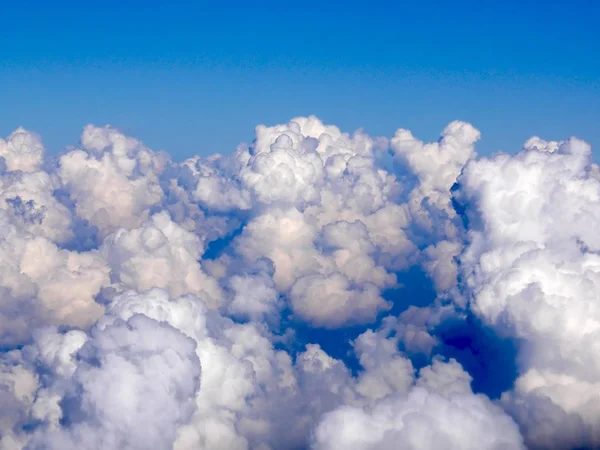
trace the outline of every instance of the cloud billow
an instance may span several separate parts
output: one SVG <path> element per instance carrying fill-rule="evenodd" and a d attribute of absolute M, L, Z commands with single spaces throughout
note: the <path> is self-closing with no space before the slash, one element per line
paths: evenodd
<path fill-rule="evenodd" d="M 399 129 L 391 139 L 370 137 L 360 130 L 350 135 L 311 116 L 270 127 L 258 125 L 253 143 L 240 145 L 232 154 L 190 158 L 180 163 L 109 126 L 85 126 L 79 143 L 48 164 L 40 136 L 20 128 L 0 143 L 0 433 L 0 449 L 279 449 L 486 448 L 491 449 L 599 447 L 597 336 L 600 320 L 597 290 L 600 171 L 590 160 L 590 146 L 575 138 L 559 143 L 532 137 L 518 154 L 478 158 L 474 148 L 481 134 L 470 123 L 450 122 L 436 143 L 420 142 L 409 130 Z"/>

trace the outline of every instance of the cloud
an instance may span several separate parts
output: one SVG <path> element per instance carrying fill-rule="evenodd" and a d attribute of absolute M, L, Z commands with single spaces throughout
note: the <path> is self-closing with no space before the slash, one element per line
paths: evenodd
<path fill-rule="evenodd" d="M 36 236 L 12 223 L 6 213 L 0 209 L 0 221 L 2 229 L 0 236 L 0 290 L 3 299 L 0 305 L 0 345 L 8 346 L 21 344 L 29 339 L 32 330 L 39 326 L 47 324 L 61 324 L 88 327 L 102 314 L 103 307 L 94 301 L 102 286 L 108 285 L 110 268 L 97 252 L 78 253 L 59 248 L 54 242 L 41 235 Z"/>
<path fill-rule="evenodd" d="M 253 143 L 240 144 L 231 155 L 195 156 L 180 163 L 112 127 L 85 126 L 79 144 L 53 159 L 45 157 L 41 137 L 20 128 L 0 143 L 0 403 L 0 449 L 138 448 L 244 450 L 365 448 L 567 448 L 600 446 L 598 395 L 599 378 L 597 291 L 599 267 L 600 179 L 588 145 L 576 138 L 554 143 L 532 136 L 519 154 L 478 157 L 474 147 L 481 134 L 470 123 L 450 122 L 436 143 L 422 142 L 406 129 L 399 129 L 391 139 L 370 137 L 361 130 L 350 134 L 310 116 L 273 126 L 258 125 Z"/>
<path fill-rule="evenodd" d="M 380 450 L 400 448 L 413 449 L 515 449 L 524 448 L 517 425 L 497 407 L 483 397 L 470 394 L 454 394 L 446 397 L 418 387 L 405 396 L 391 397 L 381 401 L 373 409 L 365 410 L 346 406 L 325 415 L 323 420 L 316 429 L 313 448 L 320 450 L 328 450 L 352 448 L 357 450 L 376 449 Z"/>
<path fill-rule="evenodd" d="M 521 152 L 513 156 L 503 154 L 470 162 L 461 176 L 454 196 L 464 210 L 469 224 L 468 244 L 459 259 L 465 292 L 471 300 L 471 309 L 487 323 L 504 335 L 519 340 L 519 377 L 513 390 L 502 396 L 506 407 L 521 424 L 530 447 L 549 448 L 595 447 L 600 445 L 598 422 L 600 411 L 596 406 L 600 369 L 596 345 L 600 324 L 598 294 L 600 263 L 597 253 L 600 247 L 596 230 L 600 217 L 600 183 L 592 174 L 590 146 L 575 138 L 560 143 L 531 138 Z"/>
<path fill-rule="evenodd" d="M 113 279 L 124 286 L 119 290 L 132 289 L 143 291 L 156 287 L 167 289 L 174 296 L 191 293 L 201 296 L 208 302 L 216 306 L 220 303 L 222 295 L 218 283 L 203 271 L 200 260 L 204 251 L 203 241 L 196 235 L 173 222 L 167 212 L 161 212 L 151 216 L 149 220 L 132 229 L 119 229 L 104 240 L 100 251 L 112 270 Z"/>
<path fill-rule="evenodd" d="M 43 162 L 44 148 L 40 136 L 27 131 L 24 128 L 20 127 L 5 140 L 0 138 L 0 155 L 3 159 L 4 169 L 10 171 L 20 171 L 28 173 L 38 171 Z"/>
<path fill-rule="evenodd" d="M 162 154 L 157 154 L 147 149 L 138 141 L 123 134 L 114 128 L 106 127 L 100 128 L 89 125 L 84 128 L 81 138 L 81 148 L 73 150 L 61 156 L 57 173 L 70 197 L 75 204 L 75 209 L 78 216 L 96 226 L 105 234 L 119 227 L 133 227 L 138 225 L 148 216 L 151 207 L 159 203 L 164 195 L 160 187 L 158 177 L 166 162 Z"/>
<path fill-rule="evenodd" d="M 62 383 L 65 391 L 59 403 L 62 412 L 58 430 L 52 430 L 51 426 L 33 437 L 26 447 L 30 449 L 109 448 L 137 449 L 148 448 L 170 448 L 175 439 L 178 426 L 186 422 L 193 413 L 195 406 L 192 399 L 199 387 L 200 365 L 194 353 L 194 342 L 170 326 L 156 322 L 143 315 L 136 315 L 126 321 L 118 320 L 102 329 L 93 329 L 89 338 L 77 352 L 78 365 L 69 378 Z"/>
<path fill-rule="evenodd" d="M 417 381 L 411 361 L 398 349 L 404 334 L 391 335 L 389 328 L 364 329 L 345 343 L 358 359 L 358 373 L 311 341 L 297 351 L 285 336 L 293 336 L 296 324 L 333 329 L 371 323 L 399 303 L 411 304 L 411 298 L 385 299 L 385 291 L 398 287 L 396 273 L 419 263 L 421 242 L 415 241 L 415 210 L 407 201 L 402 180 L 379 164 L 388 142 L 359 132 L 349 135 L 310 116 L 272 127 L 258 126 L 254 143 L 240 146 L 231 156 L 195 157 L 179 164 L 112 127 L 85 126 L 78 146 L 63 153 L 54 165 L 44 163 L 40 138 L 19 128 L 3 146 L 4 164 L 0 197 L 0 216 L 5 222 L 2 250 L 2 343 L 13 351 L 3 354 L 3 394 L 9 406 L 2 422 L 2 446 L 9 448 L 64 448 L 88 446 L 131 448 L 156 447 L 173 448 L 295 448 L 308 445 L 309 434 L 324 413 L 344 405 L 367 409 L 391 395 L 408 392 Z M 471 140 L 457 138 L 468 126 L 458 126 L 445 137 L 452 152 L 470 154 Z M 451 165 L 444 185 L 433 186 L 446 197 L 464 159 L 442 161 Z M 456 249 L 439 236 L 419 228 L 419 239 L 429 239 L 432 249 Z M 437 260 L 445 258 L 446 250 L 427 252 L 432 274 Z M 427 209 L 430 217 L 448 216 L 446 204 Z M 202 385 L 194 384 L 202 366 Z M 141 432 L 152 427 L 157 434 Z M 106 388 L 109 379 L 119 380 Z"/>
<path fill-rule="evenodd" d="M 381 291 L 396 284 L 394 272 L 410 266 L 416 258 L 417 248 L 406 233 L 411 224 L 409 208 L 401 199 L 402 186 L 393 174 L 378 167 L 377 149 L 386 145 L 359 132 L 348 135 L 311 117 L 295 119 L 286 125 L 258 128 L 255 142 L 249 146 L 242 146 L 229 158 L 221 157 L 195 165 L 197 184 L 195 196 L 208 211 L 214 207 L 209 200 L 222 198 L 214 212 L 235 211 L 244 216 L 247 222 L 241 234 L 234 239 L 229 254 L 221 262 L 226 265 L 239 264 L 241 258 L 246 263 L 265 257 L 273 260 L 275 286 L 279 294 L 289 297 L 291 308 L 297 319 L 319 326 L 332 328 L 371 321 L 381 312 L 392 307 L 381 297 Z M 326 295 L 335 301 L 328 308 L 318 295 Z"/>

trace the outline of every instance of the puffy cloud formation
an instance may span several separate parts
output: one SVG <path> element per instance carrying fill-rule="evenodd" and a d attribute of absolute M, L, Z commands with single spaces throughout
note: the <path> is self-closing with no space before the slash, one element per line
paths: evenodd
<path fill-rule="evenodd" d="M 201 239 L 172 221 L 168 213 L 162 211 L 152 216 L 148 221 L 133 229 L 120 229 L 106 238 L 100 251 L 110 266 L 114 280 L 123 285 L 125 289 L 134 289 L 143 291 L 156 287 L 165 288 L 174 296 L 190 293 L 201 295 L 212 304 L 218 305 L 221 296 L 218 283 L 203 272 L 200 262 L 204 247 Z"/>
<path fill-rule="evenodd" d="M 76 331 L 62 333 L 56 329 L 42 329 L 36 336 L 32 345 L 8 354 L 3 362 L 3 381 L 9 385 L 22 382 L 19 378 L 28 379 L 28 396 L 23 395 L 23 389 L 13 388 L 13 402 L 20 403 L 21 413 L 12 430 L 2 436 L 2 447 L 18 448 L 22 442 L 27 449 L 121 448 L 125 449 L 170 448 L 173 444 L 179 426 L 187 422 L 196 409 L 193 399 L 199 387 L 200 367 L 193 340 L 166 323 L 153 320 L 139 313 L 125 319 L 111 311 L 87 333 Z M 19 423 L 32 429 L 28 440 L 16 430 Z M 28 368 L 30 372 L 14 373 L 14 363 L 19 360 L 23 361 L 17 369 Z M 36 378 L 35 370 L 40 371 Z"/>
<path fill-rule="evenodd" d="M 417 248 L 406 234 L 411 222 L 409 207 L 401 201 L 402 187 L 395 175 L 384 170 L 378 166 L 377 150 L 386 144 L 358 132 L 350 136 L 331 126 L 325 126 L 314 117 L 296 119 L 288 124 L 271 127 L 257 126 L 255 142 L 249 146 L 241 146 L 231 158 L 217 158 L 211 171 L 205 168 L 206 162 L 196 163 L 198 183 L 195 197 L 206 208 L 213 208 L 213 199 L 220 199 L 218 211 L 226 207 L 245 216 L 247 221 L 242 232 L 233 242 L 229 253 L 221 260 L 224 266 L 235 266 L 265 257 L 273 261 L 275 267 L 274 280 L 278 293 L 289 297 L 290 306 L 295 316 L 314 325 L 332 328 L 374 320 L 378 313 L 392 307 L 381 295 L 382 290 L 396 285 L 395 271 L 411 266 L 416 258 Z"/>
<path fill-rule="evenodd" d="M 9 202 L 6 210 L 0 209 L 0 296 L 0 346 L 20 344 L 28 339 L 33 329 L 46 324 L 61 324 L 88 327 L 102 314 L 102 307 L 95 301 L 95 297 L 104 285 L 109 283 L 110 268 L 107 263 L 96 251 L 82 252 L 72 251 L 59 247 L 58 243 L 45 236 L 44 227 L 40 226 L 46 218 L 41 218 L 40 223 L 33 227 L 25 220 L 15 217 L 14 205 Z"/>
<path fill-rule="evenodd" d="M 15 171 L 20 171 L 28 173 L 38 171 L 43 161 L 44 149 L 41 140 L 39 136 L 20 127 L 11 134 L 6 141 L 0 138 L 0 155 L 3 159 L 4 170 Z"/>
<path fill-rule="evenodd" d="M 346 449 L 350 448 L 359 450 L 374 449 L 380 450 L 401 448 L 412 449 L 524 449 L 517 425 L 497 407 L 484 397 L 471 394 L 454 394 L 446 397 L 419 387 L 406 395 L 387 398 L 378 403 L 368 411 L 361 409 L 347 406 L 326 414 L 323 420 L 318 426 L 315 433 L 314 449 Z"/>
<path fill-rule="evenodd" d="M 576 139 L 555 143 L 532 137 L 519 154 L 478 158 L 474 147 L 481 134 L 469 123 L 451 122 L 436 143 L 424 143 L 402 128 L 391 139 L 373 138 L 360 131 L 349 134 L 309 116 L 274 126 L 257 126 L 254 142 L 240 145 L 231 155 L 196 156 L 180 163 L 111 127 L 85 126 L 79 144 L 53 159 L 45 157 L 41 137 L 20 128 L 0 143 L 0 450 L 85 448 L 258 450 L 291 449 L 483 448 L 494 449 L 600 447 L 598 305 L 600 178 L 588 145 Z M 516 374 L 493 360 L 514 362 Z M 514 342 L 516 357 L 498 342 Z M 487 376 L 504 369 L 506 376 Z"/>
<path fill-rule="evenodd" d="M 218 449 L 297 448 L 307 444 L 312 429 L 322 415 L 335 408 L 375 408 L 399 394 L 417 395 L 424 387 L 442 395 L 461 395 L 465 402 L 483 402 L 480 408 L 512 432 L 502 440 L 519 445 L 520 436 L 513 421 L 482 397 L 474 397 L 469 386 L 470 378 L 454 360 L 444 363 L 438 361 L 421 370 L 421 376 L 416 378 L 411 362 L 398 351 L 397 339 L 385 331 L 366 330 L 353 343 L 363 370 L 353 377 L 343 362 L 330 357 L 317 345 L 310 345 L 293 360 L 287 352 L 275 349 L 269 332 L 259 323 L 237 323 L 208 308 L 199 298 L 189 295 L 172 299 L 165 290 L 154 289 L 144 294 L 128 291 L 115 297 L 104 314 L 88 332 L 72 330 L 65 333 L 55 328 L 45 328 L 36 334 L 33 344 L 6 354 L 1 363 L 0 379 L 10 400 L 2 444 L 9 448 L 70 448 L 214 448 Z M 327 414 L 315 435 L 327 434 L 326 440 L 345 445 L 344 430 L 332 429 Z M 460 418 L 459 425 L 465 426 L 472 417 Z"/>
<path fill-rule="evenodd" d="M 75 210 L 78 216 L 96 226 L 105 234 L 119 227 L 133 227 L 139 225 L 149 214 L 150 208 L 161 201 L 163 194 L 158 178 L 165 162 L 163 157 L 147 149 L 137 140 L 126 136 L 111 127 L 100 128 L 89 125 L 84 128 L 81 138 L 81 148 L 68 152 L 60 158 L 57 173 L 75 205 Z"/>
<path fill-rule="evenodd" d="M 531 447 L 547 448 L 598 447 L 600 443 L 600 410 L 598 406 L 600 379 L 600 361 L 597 356 L 600 333 L 600 242 L 596 229 L 600 222 L 600 182 L 593 175 L 590 146 L 575 138 L 560 143 L 531 138 L 517 156 L 501 155 L 469 163 L 460 178 L 456 198 L 464 209 L 468 223 L 468 244 L 460 258 L 461 272 L 473 311 L 502 334 L 520 340 L 519 375 L 513 390 L 505 394 L 502 400 L 509 412 L 520 422 Z"/>

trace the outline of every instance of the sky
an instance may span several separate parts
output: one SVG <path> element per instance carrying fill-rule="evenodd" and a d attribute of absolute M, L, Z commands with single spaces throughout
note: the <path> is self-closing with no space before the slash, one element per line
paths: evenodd
<path fill-rule="evenodd" d="M 397 127 L 409 128 L 422 140 L 435 140 L 446 124 L 455 119 L 472 123 L 483 133 L 477 151 L 487 155 L 499 150 L 516 152 L 533 133 L 547 139 L 565 139 L 574 135 L 600 147 L 600 57 L 599 3 L 594 1 L 516 1 L 330 2 L 291 4 L 280 2 L 230 2 L 218 7 L 206 2 L 47 2 L 33 1 L 3 5 L 0 32 L 0 135 L 5 137 L 18 126 L 40 133 L 49 152 L 54 153 L 77 143 L 83 126 L 111 124 L 155 149 L 164 149 L 180 160 L 196 154 L 229 153 L 242 141 L 252 141 L 257 123 L 269 125 L 312 114 L 349 132 L 362 127 L 371 135 L 392 136 Z"/>

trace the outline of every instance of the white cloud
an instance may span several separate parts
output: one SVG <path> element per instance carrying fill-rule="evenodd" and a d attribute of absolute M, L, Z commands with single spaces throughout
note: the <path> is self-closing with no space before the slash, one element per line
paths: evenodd
<path fill-rule="evenodd" d="M 531 138 L 523 151 L 515 156 L 502 155 L 470 162 L 461 178 L 457 198 L 466 208 L 469 224 L 469 245 L 461 256 L 461 272 L 474 312 L 500 332 L 520 340 L 519 376 L 513 391 L 502 397 L 506 407 L 521 422 L 530 446 L 544 448 L 565 448 L 600 445 L 600 410 L 597 406 L 600 367 L 597 342 L 600 331 L 600 312 L 598 300 L 600 281 L 600 241 L 596 231 L 600 223 L 600 182 L 590 175 L 590 146 L 576 139 L 558 143 Z"/>
<path fill-rule="evenodd" d="M 0 143 L 0 360 L 0 449 L 69 448 L 279 449 L 296 448 L 524 448 L 567 448 L 600 445 L 598 395 L 600 383 L 598 288 L 600 284 L 600 179 L 598 167 L 590 162 L 590 147 L 581 141 L 549 142 L 533 136 L 520 154 L 478 158 L 474 146 L 481 134 L 470 123 L 450 122 L 436 143 L 424 143 L 402 128 L 390 140 L 370 137 L 360 130 L 350 135 L 311 116 L 280 125 L 257 127 L 254 143 L 240 145 L 233 154 L 197 157 L 178 163 L 111 127 L 85 126 L 79 147 L 64 152 L 53 165 L 45 159 L 40 137 L 21 128 Z M 518 342 L 518 378 L 497 402 L 471 390 L 479 374 L 466 372 L 473 360 L 485 367 L 491 356 L 465 345 L 455 355 L 464 365 L 448 357 L 443 326 L 459 321 L 468 329 L 473 313 L 487 331 Z M 411 273 L 419 265 L 436 292 Z"/>
<path fill-rule="evenodd" d="M 172 221 L 168 213 L 163 211 L 154 215 L 147 221 L 132 229 L 120 229 L 106 238 L 101 249 L 102 254 L 111 267 L 113 277 L 121 283 L 125 289 L 134 289 L 142 291 L 157 287 L 167 289 L 171 295 L 178 296 L 189 293 L 198 295 L 213 307 L 220 306 L 222 294 L 216 281 L 204 273 L 200 261 L 204 248 L 203 242 L 197 235 L 188 231 Z"/>
<path fill-rule="evenodd" d="M 109 267 L 96 251 L 80 253 L 61 249 L 53 242 L 42 236 L 36 236 L 11 224 L 4 211 L 0 210 L 0 222 L 2 230 L 0 234 L 0 289 L 2 300 L 0 304 L 0 342 L 4 345 L 17 345 L 27 341 L 33 329 L 43 324 L 60 324 L 86 327 L 90 325 L 102 314 L 103 308 L 94 299 L 101 287 L 108 284 Z"/>
<path fill-rule="evenodd" d="M 173 328 L 163 323 L 159 323 L 143 315 L 136 315 L 126 321 L 118 321 L 100 330 L 96 328 L 77 353 L 79 358 L 77 367 L 69 378 L 60 404 L 62 426 L 56 431 L 50 429 L 35 436 L 26 448 L 76 449 L 81 448 L 119 448 L 128 449 L 171 448 L 179 425 L 187 422 L 195 409 L 193 397 L 199 386 L 200 364 L 194 352 L 195 343 Z"/>
<path fill-rule="evenodd" d="M 368 410 L 346 406 L 325 415 L 316 430 L 312 448 L 319 450 L 353 449 L 360 450 L 375 449 L 380 450 L 401 448 L 412 449 L 524 449 L 517 425 L 497 407 L 484 397 L 471 394 L 452 394 L 447 397 L 427 390 L 421 387 L 416 387 L 408 395 L 396 396 L 384 399 Z"/>
<path fill-rule="evenodd" d="M 271 258 L 275 268 L 274 279 L 278 293 L 288 297 L 296 318 L 317 326 L 336 327 L 372 321 L 377 315 L 391 306 L 381 296 L 382 291 L 395 285 L 395 271 L 405 269 L 416 262 L 418 249 L 408 236 L 408 229 L 414 224 L 409 205 L 402 202 L 402 185 L 393 174 L 379 167 L 376 150 L 385 145 L 385 141 L 375 140 L 360 132 L 350 135 L 341 132 L 335 127 L 326 126 L 314 117 L 295 119 L 285 125 L 257 128 L 256 140 L 251 146 L 241 146 L 231 158 L 218 157 L 212 160 L 194 163 L 192 172 L 198 181 L 195 197 L 207 208 L 217 212 L 232 211 L 247 215 L 248 222 L 232 247 L 233 252 L 221 261 L 225 265 L 238 264 L 241 256 L 246 264 L 263 257 Z M 462 150 L 460 137 L 468 132 L 457 130 L 446 138 L 448 151 L 467 152 L 471 143 L 468 137 L 464 138 L 466 150 Z M 436 187 L 449 198 L 449 190 L 460 169 L 456 161 L 442 161 L 453 166 L 446 177 L 448 186 Z M 325 302 L 325 296 L 336 301 Z"/>
<path fill-rule="evenodd" d="M 40 168 L 43 161 L 44 150 L 41 138 L 36 134 L 30 132 L 19 126 L 6 140 L 0 139 L 0 155 L 4 160 L 5 168 L 10 171 L 37 172 Z"/>
<path fill-rule="evenodd" d="M 159 185 L 158 176 L 166 162 L 161 154 L 153 153 L 136 140 L 125 136 L 116 129 L 108 127 L 100 128 L 89 125 L 84 128 L 81 138 L 81 149 L 72 150 L 61 157 L 59 162 L 58 175 L 75 203 L 77 214 L 99 228 L 104 234 L 118 227 L 130 228 L 137 226 L 148 217 L 149 209 L 160 202 L 163 196 L 163 192 Z"/>

